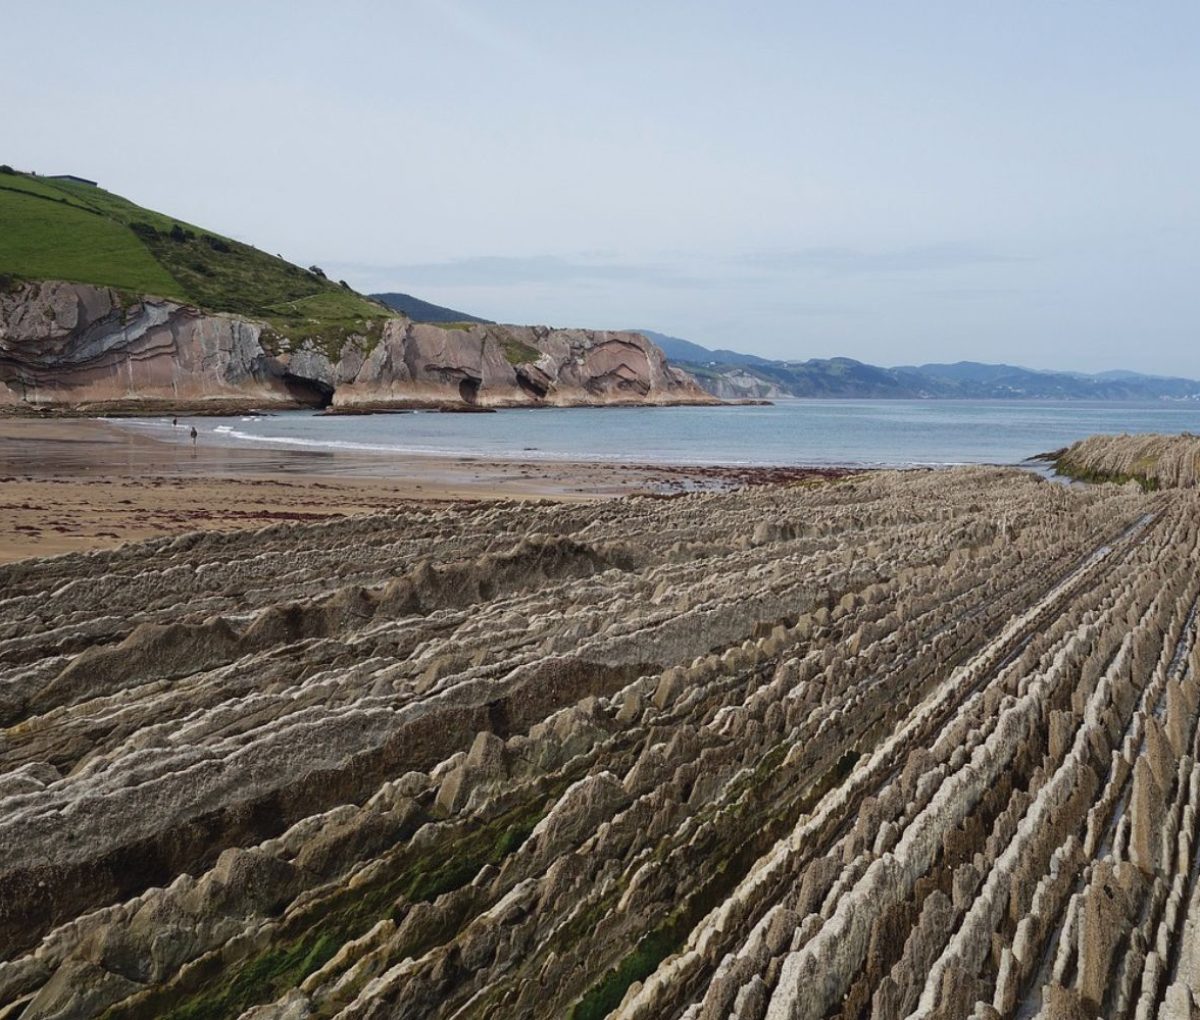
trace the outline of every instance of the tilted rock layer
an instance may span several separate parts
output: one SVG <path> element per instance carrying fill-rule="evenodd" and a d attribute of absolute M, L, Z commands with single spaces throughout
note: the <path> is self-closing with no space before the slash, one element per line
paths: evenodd
<path fill-rule="evenodd" d="M 1137 481 L 1150 488 L 1200 487 L 1200 437 L 1186 433 L 1179 435 L 1139 434 L 1133 435 L 1096 435 L 1076 443 L 1057 455 L 1056 467 L 1063 474 L 1087 480 Z"/>
<path fill-rule="evenodd" d="M 26 403 L 35 405 L 137 399 L 191 401 L 234 396 L 265 402 L 286 398 L 280 372 L 269 373 L 260 341 L 261 327 L 230 316 L 207 315 L 173 302 L 150 300 L 125 304 L 116 290 L 71 283 L 25 284 L 15 291 L 0 294 L 0 405 Z"/>
<path fill-rule="evenodd" d="M 270 355 L 264 345 L 264 325 L 234 316 L 208 313 L 163 299 L 129 300 L 110 288 L 52 281 L 26 284 L 0 296 L 0 407 L 106 404 L 192 404 L 235 402 L 256 406 L 332 403 L 336 407 L 453 405 L 518 406 L 711 402 L 689 375 L 668 365 L 661 351 L 638 333 L 503 326 L 487 324 L 447 327 L 417 324 L 402 318 L 380 319 L 374 336 L 350 336 L 334 359 L 312 344 Z"/>
<path fill-rule="evenodd" d="M 589 1017 L 793 1020 L 801 1018 L 1194 1017 L 1200 997 L 1200 890 L 1197 886 L 1200 495 L 1107 486 L 1075 491 L 1008 470 L 965 470 L 860 476 L 833 484 L 580 505 L 446 504 L 330 523 L 168 539 L 0 568 L 0 1017 Z"/>

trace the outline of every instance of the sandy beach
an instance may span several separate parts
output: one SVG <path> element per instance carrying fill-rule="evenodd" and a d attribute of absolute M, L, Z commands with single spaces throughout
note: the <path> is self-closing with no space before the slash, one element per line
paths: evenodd
<path fill-rule="evenodd" d="M 797 480 L 830 474 L 792 469 L 726 469 L 560 461 L 524 462 L 457 457 L 397 456 L 287 449 L 242 449 L 206 444 L 191 446 L 157 441 L 103 421 L 0 419 L 0 562 L 115 546 L 136 539 L 195 531 L 261 527 L 281 521 L 301 521 L 376 512 L 414 501 L 505 499 L 600 500 L 633 493 L 673 494 L 698 488 L 726 489 L 759 482 Z"/>

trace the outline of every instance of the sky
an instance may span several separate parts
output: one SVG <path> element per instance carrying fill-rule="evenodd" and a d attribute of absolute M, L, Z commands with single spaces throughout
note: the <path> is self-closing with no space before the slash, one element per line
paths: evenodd
<path fill-rule="evenodd" d="M 600 328 L 646 327 L 701 343 L 787 359 L 842 355 L 886 365 L 970 359 L 1085 371 L 1125 368 L 1200 378 L 1200 5 L 1193 0 L 868 0 L 814 2 L 375 0 L 171 3 L 46 0 L 5 10 L 0 161 L 44 173 L 77 173 L 135 201 L 345 279 L 359 291 L 397 290 L 500 321 Z"/>

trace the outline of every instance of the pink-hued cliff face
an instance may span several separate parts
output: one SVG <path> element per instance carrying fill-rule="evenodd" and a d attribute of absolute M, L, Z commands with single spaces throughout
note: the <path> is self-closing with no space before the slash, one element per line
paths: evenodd
<path fill-rule="evenodd" d="M 240 317 L 205 312 L 164 299 L 146 298 L 130 302 L 110 288 L 53 281 L 25 284 L 0 298 L 0 403 L 48 406 L 105 402 L 140 403 L 219 401 L 281 406 L 331 402 L 338 407 L 470 404 L 486 407 L 711 402 L 689 375 L 668 365 L 661 351 L 638 333 L 488 325 L 440 327 L 399 318 L 385 321 L 377 338 L 350 336 L 335 357 L 301 342 L 291 351 L 273 354 L 264 349 L 263 325 Z"/>

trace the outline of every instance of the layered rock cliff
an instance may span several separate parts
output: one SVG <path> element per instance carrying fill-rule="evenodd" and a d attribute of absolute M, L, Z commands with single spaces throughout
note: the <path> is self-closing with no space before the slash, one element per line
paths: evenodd
<path fill-rule="evenodd" d="M 269 373 L 257 325 L 231 316 L 205 314 L 166 300 L 127 301 L 114 289 L 53 281 L 26 284 L 0 297 L 0 405 L 28 404 L 39 406 L 134 400 L 198 401 L 232 396 L 267 402 L 283 399 L 282 373 Z"/>
<path fill-rule="evenodd" d="M 161 298 L 130 298 L 115 289 L 55 281 L 22 284 L 0 295 L 0 407 L 177 406 L 332 406 L 351 408 L 473 405 L 486 407 L 705 402 L 711 400 L 687 374 L 668 365 L 661 351 L 638 333 L 481 325 L 448 327 L 416 324 L 405 318 L 382 319 L 363 335 L 351 335 L 336 345 L 280 342 L 264 324 L 243 317 L 211 313 Z"/>
<path fill-rule="evenodd" d="M 285 356 L 289 371 L 334 387 L 334 407 L 460 402 L 483 406 L 571 405 L 706 402 L 711 400 L 689 375 L 668 365 L 662 352 L 638 333 L 481 324 L 445 327 L 400 318 L 385 321 L 380 339 L 368 348 L 365 338 L 353 338 L 343 348 L 336 362 L 313 349 Z"/>
<path fill-rule="evenodd" d="M 722 367 L 717 371 L 702 372 L 697 369 L 696 376 L 698 381 L 706 391 L 723 400 L 772 400 L 789 397 L 788 391 L 778 384 L 762 377 L 755 375 L 748 370 L 739 366 Z"/>

